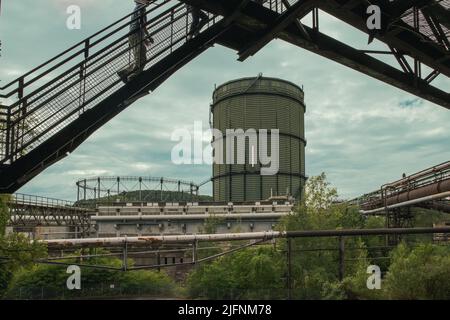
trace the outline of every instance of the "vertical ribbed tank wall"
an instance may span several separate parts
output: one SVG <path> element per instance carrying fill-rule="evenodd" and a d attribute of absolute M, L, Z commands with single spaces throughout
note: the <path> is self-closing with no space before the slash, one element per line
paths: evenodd
<path fill-rule="evenodd" d="M 213 128 L 218 129 L 225 135 L 227 129 L 256 129 L 257 133 L 261 129 L 279 129 L 279 172 L 275 175 L 260 175 L 260 165 L 254 165 L 249 159 L 249 143 L 246 138 L 245 153 L 245 164 L 213 164 L 213 195 L 215 201 L 248 201 L 268 199 L 272 196 L 281 196 L 290 195 L 300 199 L 305 182 L 305 150 L 306 142 L 304 132 L 304 119 L 305 107 L 303 90 L 293 83 L 279 79 L 263 77 L 256 78 L 244 78 L 231 81 L 220 86 L 214 91 L 211 109 L 213 116 Z M 218 147 L 217 139 L 212 144 L 214 149 Z M 223 139 L 224 152 L 226 148 L 225 138 Z M 270 142 L 271 138 L 270 133 L 267 140 Z M 270 153 L 271 148 L 270 143 L 268 149 Z"/>

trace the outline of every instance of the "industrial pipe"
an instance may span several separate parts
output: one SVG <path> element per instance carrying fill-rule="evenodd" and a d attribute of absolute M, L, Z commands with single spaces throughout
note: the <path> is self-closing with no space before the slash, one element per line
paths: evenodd
<path fill-rule="evenodd" d="M 372 214 L 387 210 L 388 209 L 392 209 L 400 207 L 413 205 L 416 204 L 423 202 L 439 199 L 445 198 L 450 196 L 450 191 L 449 191 L 437 194 L 416 199 L 395 204 L 386 206 L 371 210 L 360 210 L 360 213 L 365 214 Z"/>
<path fill-rule="evenodd" d="M 55 246 L 69 247 L 76 246 L 116 246 L 124 245 L 125 243 L 134 244 L 149 244 L 147 245 L 166 243 L 177 243 L 201 241 L 226 241 L 241 240 L 264 239 L 272 239 L 280 236 L 281 232 L 277 231 L 269 231 L 265 232 L 236 233 L 218 234 L 206 234 L 184 235 L 151 236 L 131 237 L 90 238 L 76 239 L 39 240 L 40 242 L 45 243 L 50 247 Z"/>
<path fill-rule="evenodd" d="M 372 202 L 370 202 L 362 206 L 369 209 L 376 208 L 387 205 L 388 206 L 396 204 L 429 196 L 450 191 L 450 178 L 444 180 L 428 185 L 414 189 L 402 192 L 392 196 L 387 197 L 385 203 L 383 203 L 382 199 Z M 437 197 L 433 199 L 438 199 Z"/>
<path fill-rule="evenodd" d="M 50 248 L 56 248 L 85 247 L 89 246 L 93 247 L 108 246 L 123 246 L 124 244 L 157 245 L 165 243 L 192 243 L 202 241 L 226 241 L 249 240 L 269 240 L 277 238 L 292 238 L 315 237 L 328 237 L 351 236 L 401 234 L 421 234 L 444 233 L 450 233 L 450 227 L 430 227 L 426 228 L 392 228 L 370 229 L 328 230 L 292 231 L 273 231 L 261 232 L 239 233 L 213 234 L 183 235 L 155 236 L 129 237 L 101 238 L 68 239 L 46 240 L 37 240 L 45 244 Z"/>

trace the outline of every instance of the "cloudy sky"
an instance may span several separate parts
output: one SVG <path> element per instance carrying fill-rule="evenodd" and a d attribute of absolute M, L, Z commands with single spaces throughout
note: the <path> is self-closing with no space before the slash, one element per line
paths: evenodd
<path fill-rule="evenodd" d="M 173 165 L 170 159 L 171 150 L 176 143 L 169 138 L 176 128 L 192 127 L 195 121 L 203 121 L 207 126 L 209 106 L 214 85 L 242 76 L 255 76 L 261 72 L 266 76 L 279 77 L 304 86 L 307 109 L 306 118 L 306 171 L 309 176 L 326 173 L 343 198 L 352 197 L 378 188 L 381 184 L 399 178 L 403 172 L 408 174 L 450 159 L 450 111 L 304 50 L 278 40 L 272 42 L 255 56 L 242 63 L 237 61 L 235 52 L 219 46 L 212 48 L 175 74 L 152 94 L 140 100 L 99 130 L 67 158 L 50 167 L 20 190 L 20 192 L 74 200 L 76 196 L 75 180 L 100 175 L 129 175 L 162 176 L 201 182 L 211 176 L 211 168 L 207 165 Z M 133 6 L 132 0 L 2 0 L 2 13 L 0 19 L 0 38 L 2 42 L 2 56 L 0 60 L 0 79 L 4 84 L 129 12 Z M 321 14 L 321 30 L 360 49 L 366 48 L 367 38 L 361 33 L 325 14 Z M 82 30 L 67 30 L 66 25 L 66 7 L 73 3 L 82 8 Z M 440 75 L 433 84 L 448 91 L 450 81 Z M 374 43 L 369 49 L 385 49 L 380 43 Z M 202 192 L 210 192 L 210 186 L 206 186 Z"/>

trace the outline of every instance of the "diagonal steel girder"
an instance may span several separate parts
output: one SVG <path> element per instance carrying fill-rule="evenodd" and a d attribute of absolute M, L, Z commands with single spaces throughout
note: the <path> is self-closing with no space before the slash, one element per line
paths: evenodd
<path fill-rule="evenodd" d="M 450 50 L 450 42 L 443 30 L 440 24 L 440 22 L 438 18 L 436 18 L 435 14 L 428 8 L 424 8 L 423 10 L 422 8 L 422 13 L 434 35 L 437 41 L 441 43 L 443 46 L 447 48 L 447 50 Z"/>
<path fill-rule="evenodd" d="M 433 69 L 437 70 L 444 75 L 450 78 L 450 52 L 446 50 L 440 45 L 436 43 L 417 32 L 410 26 L 399 18 L 394 24 L 390 24 L 387 29 L 375 34 L 374 37 L 388 45 L 392 46 L 418 60 Z M 342 7 L 341 1 L 333 0 L 317 0 L 317 5 L 320 9 L 337 18 L 349 24 L 363 32 L 369 33 L 366 23 L 367 21 L 367 13 L 366 15 L 367 4 L 365 0 L 351 1 L 352 6 Z M 389 9 L 382 8 L 382 17 L 396 16 Z M 428 8 L 433 8 L 433 5 Z"/>
<path fill-rule="evenodd" d="M 450 10 L 445 8 L 437 2 L 436 3 L 428 7 L 427 9 L 434 14 L 441 24 L 445 26 L 446 28 L 450 29 Z"/>
<path fill-rule="evenodd" d="M 332 60 L 410 93 L 444 107 L 450 110 L 450 94 L 431 85 L 427 81 L 417 78 L 412 75 L 401 71 L 392 66 L 322 33 L 314 31 L 310 28 L 304 25 L 302 26 L 310 36 L 310 39 L 304 36 L 295 23 L 292 23 L 278 34 L 278 38 Z M 242 11 L 240 16 L 236 17 L 235 26 L 251 33 L 258 33 L 274 23 L 280 15 L 255 3 L 251 2 Z M 205 0 L 182 0 L 182 1 L 199 7 L 206 11 L 226 17 L 233 12 L 237 2 L 228 0 L 217 0 L 213 1 Z M 217 41 L 218 43 L 239 51 L 243 46 L 241 42 L 232 40 L 236 37 L 236 31 L 230 31 Z"/>
<path fill-rule="evenodd" d="M 277 36 L 278 33 L 283 30 L 295 20 L 303 18 L 307 14 L 313 9 L 315 0 L 298 0 L 294 5 L 289 7 L 285 12 L 278 16 L 275 22 L 267 27 L 257 39 L 251 42 L 248 46 L 243 49 L 239 51 L 239 61 L 243 61 L 257 53 L 261 49 Z"/>
<path fill-rule="evenodd" d="M 397 19 L 409 9 L 413 7 L 421 7 L 427 5 L 428 5 L 434 1 L 435 0 L 410 0 L 394 1 L 394 2 L 385 0 L 384 3 L 384 8 L 387 12 L 391 20 L 392 19 Z"/>

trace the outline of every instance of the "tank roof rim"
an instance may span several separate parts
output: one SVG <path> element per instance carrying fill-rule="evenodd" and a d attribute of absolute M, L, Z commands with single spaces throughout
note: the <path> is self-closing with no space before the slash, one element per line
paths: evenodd
<path fill-rule="evenodd" d="M 230 80 L 219 85 L 215 88 L 214 93 L 220 89 L 222 87 L 232 83 L 248 80 L 255 80 L 259 78 L 259 79 L 264 80 L 273 80 L 289 84 L 293 86 L 303 93 L 304 93 L 304 90 L 298 85 L 291 81 L 279 78 L 262 76 L 263 77 L 244 77 L 231 80 Z"/>

